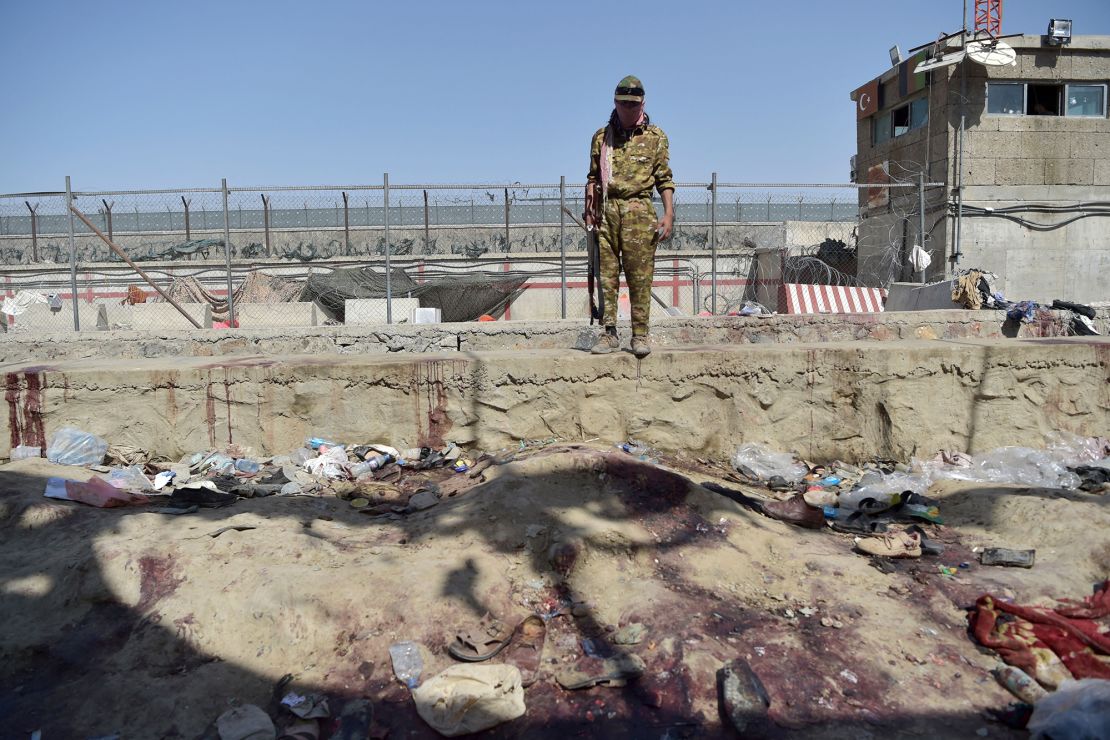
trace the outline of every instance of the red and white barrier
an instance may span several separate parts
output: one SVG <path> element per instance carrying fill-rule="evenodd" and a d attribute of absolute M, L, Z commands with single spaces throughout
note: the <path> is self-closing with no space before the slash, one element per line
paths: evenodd
<path fill-rule="evenodd" d="M 883 311 L 883 302 L 887 294 L 886 289 L 876 288 L 853 287 L 807 284 L 796 284 L 786 283 L 782 285 L 783 297 L 781 301 L 780 312 L 790 314 L 853 313 L 871 313 Z"/>

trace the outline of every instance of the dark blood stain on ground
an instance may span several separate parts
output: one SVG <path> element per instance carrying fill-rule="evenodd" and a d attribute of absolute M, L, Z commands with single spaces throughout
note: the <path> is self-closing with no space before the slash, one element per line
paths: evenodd
<path fill-rule="evenodd" d="M 172 594 L 185 581 L 184 577 L 177 574 L 175 561 L 171 558 L 150 555 L 141 557 L 139 562 L 140 582 L 140 598 L 135 608 L 139 612 L 145 612 L 166 597 Z"/>
<path fill-rule="evenodd" d="M 8 403 L 10 443 L 12 448 L 22 445 L 45 447 L 44 423 L 42 416 L 42 395 L 45 384 L 45 374 L 32 369 L 17 373 L 7 373 L 5 399 Z"/>

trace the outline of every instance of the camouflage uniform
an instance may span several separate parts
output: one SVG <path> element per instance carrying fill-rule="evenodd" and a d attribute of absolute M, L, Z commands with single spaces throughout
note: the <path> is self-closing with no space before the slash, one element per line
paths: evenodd
<path fill-rule="evenodd" d="M 623 267 L 629 290 L 633 336 L 647 336 L 648 332 L 655 250 L 657 241 L 656 227 L 659 220 L 651 198 L 653 187 L 660 193 L 675 187 L 669 161 L 669 142 L 663 130 L 649 122 L 630 131 L 614 127 L 611 179 L 608 184 L 607 197 L 602 206 L 598 233 L 601 275 L 605 304 L 603 326 L 616 326 L 620 271 Z M 588 183 L 601 185 L 601 154 L 606 132 L 604 126 L 593 135 Z"/>

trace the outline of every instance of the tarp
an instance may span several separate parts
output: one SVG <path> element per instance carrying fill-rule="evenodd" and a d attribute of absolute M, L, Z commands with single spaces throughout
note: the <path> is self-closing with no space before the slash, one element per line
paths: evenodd
<path fill-rule="evenodd" d="M 475 321 L 485 313 L 497 317 L 522 293 L 529 275 L 524 273 L 472 273 L 430 276 L 418 284 L 402 270 L 398 269 L 391 272 L 391 290 L 393 298 L 418 298 L 421 308 L 440 308 L 443 322 Z M 332 318 L 343 322 L 345 316 L 345 303 L 347 299 L 367 298 L 386 299 L 385 274 L 368 268 L 337 269 L 327 274 L 309 275 L 299 299 L 303 301 L 314 301 Z"/>

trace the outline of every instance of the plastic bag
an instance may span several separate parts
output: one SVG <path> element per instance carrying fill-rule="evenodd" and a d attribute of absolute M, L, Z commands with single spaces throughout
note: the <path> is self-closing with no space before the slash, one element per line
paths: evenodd
<path fill-rule="evenodd" d="M 24 459 L 41 458 L 41 447 L 37 446 L 30 446 L 20 445 L 11 449 L 10 456 L 11 461 L 15 461 Z"/>
<path fill-rule="evenodd" d="M 859 509 L 861 502 L 869 499 L 884 504 L 892 505 L 898 501 L 900 494 L 907 490 L 917 493 L 922 493 L 928 489 L 930 482 L 929 477 L 921 474 L 898 472 L 884 474 L 869 470 L 860 480 L 854 488 L 839 495 L 839 507 L 847 509 Z"/>
<path fill-rule="evenodd" d="M 92 434 L 80 430 L 74 427 L 67 426 L 60 429 L 53 435 L 47 448 L 47 458 L 52 462 L 59 464 L 86 466 L 102 464 L 108 449 L 108 442 Z"/>
<path fill-rule="evenodd" d="M 305 461 L 304 466 L 305 470 L 314 475 L 321 476 L 331 479 L 343 479 L 348 477 L 348 461 L 345 449 L 340 446 L 329 447 L 328 449 L 318 457 Z"/>
<path fill-rule="evenodd" d="M 1033 739 L 1064 738 L 1071 740 L 1099 740 L 1110 737 L 1110 680 L 1090 678 L 1063 682 L 1056 691 L 1037 701 L 1027 727 Z"/>
<path fill-rule="evenodd" d="M 113 468 L 108 475 L 107 482 L 115 488 L 132 491 L 153 491 L 154 487 L 138 465 L 125 468 Z"/>
<path fill-rule="evenodd" d="M 807 467 L 794 459 L 790 453 L 784 453 L 774 452 L 761 445 L 753 443 L 748 443 L 740 446 L 732 459 L 734 467 L 741 471 L 749 471 L 762 480 L 766 480 L 774 476 L 780 476 L 789 482 L 795 482 L 801 480 L 808 472 Z"/>
<path fill-rule="evenodd" d="M 1015 484 L 1035 487 L 1062 488 L 1077 488 L 1081 481 L 1076 474 L 1068 470 L 1066 462 L 1072 455 L 1052 450 L 1040 450 L 1024 447 L 1003 447 L 973 458 L 970 467 L 959 468 L 929 462 L 924 466 L 927 472 L 934 480 L 945 479 L 987 483 Z"/>

